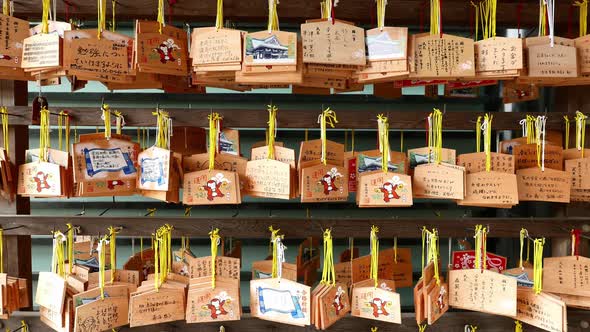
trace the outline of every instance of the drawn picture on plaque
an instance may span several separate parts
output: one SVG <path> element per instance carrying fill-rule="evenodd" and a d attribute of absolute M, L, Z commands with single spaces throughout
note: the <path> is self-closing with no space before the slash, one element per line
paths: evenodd
<path fill-rule="evenodd" d="M 372 171 L 381 170 L 382 166 L 382 156 L 368 156 L 361 153 L 358 158 L 358 163 L 357 165 L 359 174 L 365 172 Z M 397 163 L 393 163 L 389 160 L 388 166 L 389 172 L 403 172 L 405 168 L 404 162 Z"/>
<path fill-rule="evenodd" d="M 207 200 L 212 201 L 216 198 L 221 198 L 225 196 L 225 195 L 221 190 L 225 185 L 231 183 L 231 181 L 225 177 L 222 173 L 218 173 L 205 183 L 207 184 L 201 188 L 207 192 Z"/>
<path fill-rule="evenodd" d="M 332 304 L 333 307 L 337 316 L 341 314 L 339 313 L 346 308 L 346 304 L 343 300 L 343 299 L 346 295 L 346 293 L 344 289 L 340 286 L 339 286 L 334 297 Z"/>
<path fill-rule="evenodd" d="M 213 319 L 218 319 L 218 317 L 227 315 L 232 313 L 227 311 L 227 310 L 224 306 L 228 305 L 234 300 L 224 291 L 222 291 L 213 298 L 209 300 L 209 304 L 202 306 L 202 309 L 206 311 L 209 316 Z"/>
<path fill-rule="evenodd" d="M 258 309 L 261 314 L 265 314 L 274 312 L 284 314 L 289 314 L 294 319 L 304 318 L 305 314 L 302 310 L 301 298 L 306 294 L 300 294 L 297 290 L 294 294 L 289 290 L 284 290 L 259 287 L 257 290 L 259 308 Z"/>
<path fill-rule="evenodd" d="M 156 183 L 159 185 L 163 185 L 165 181 L 164 174 L 164 169 L 163 160 L 157 157 L 155 158 L 144 158 L 140 159 L 141 170 L 141 174 L 140 181 L 142 185 L 147 182 L 151 182 Z"/>
<path fill-rule="evenodd" d="M 252 59 L 252 63 L 287 64 L 296 64 L 296 57 L 295 40 L 290 34 L 287 41 L 282 42 L 276 34 L 271 34 L 264 38 L 255 38 L 254 36 L 259 34 L 247 34 L 246 39 L 245 55 Z"/>
<path fill-rule="evenodd" d="M 406 184 L 401 180 L 399 176 L 393 176 L 392 178 L 382 184 L 377 190 L 381 192 L 383 196 L 383 201 L 388 203 L 392 200 L 398 200 L 403 197 L 398 193 L 398 190 L 402 190 Z"/>
<path fill-rule="evenodd" d="M 136 173 L 136 170 L 134 166 L 129 153 L 125 152 L 120 148 L 102 149 L 97 148 L 93 149 L 84 148 L 83 150 L 84 158 L 86 162 L 86 169 L 88 176 L 92 177 L 101 172 L 115 172 L 122 171 L 126 175 Z"/>
<path fill-rule="evenodd" d="M 157 47 L 153 49 L 154 55 L 153 53 L 152 57 L 159 57 L 159 61 L 164 64 L 176 61 L 177 58 L 179 58 L 180 54 L 177 54 L 181 49 L 175 42 L 172 38 L 170 38 L 160 43 Z"/>
<path fill-rule="evenodd" d="M 332 192 L 337 192 L 339 189 L 336 184 L 336 180 L 342 178 L 342 174 L 334 167 L 328 172 L 319 180 L 319 185 L 320 183 L 323 187 L 323 191 L 325 195 L 329 195 L 331 191 Z"/>
<path fill-rule="evenodd" d="M 406 58 L 407 40 L 407 28 L 384 27 L 383 29 L 374 29 L 366 31 L 366 41 L 368 60 L 383 60 L 402 59 Z"/>

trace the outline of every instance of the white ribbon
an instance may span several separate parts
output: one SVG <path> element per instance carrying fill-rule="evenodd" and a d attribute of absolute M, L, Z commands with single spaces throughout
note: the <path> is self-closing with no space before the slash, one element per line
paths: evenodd
<path fill-rule="evenodd" d="M 53 238 L 53 252 L 52 257 L 51 268 L 53 273 L 57 273 L 57 247 L 58 241 L 62 242 L 66 241 L 66 237 L 60 232 L 57 232 Z M 72 264 L 71 261 L 70 264 Z"/>
<path fill-rule="evenodd" d="M 277 260 L 277 276 L 280 280 L 282 277 L 282 266 L 285 261 L 285 252 L 286 248 L 282 242 L 281 238 L 278 235 L 274 240 L 276 243 L 276 253 L 275 253 Z"/>
<path fill-rule="evenodd" d="M 541 142 L 542 147 L 541 158 L 541 170 L 544 171 L 545 169 L 545 164 L 544 166 L 545 158 L 545 132 L 546 120 L 546 116 L 539 116 L 535 119 L 536 137 L 537 142 Z"/>
<path fill-rule="evenodd" d="M 543 0 L 544 4 L 548 5 L 547 6 L 547 14 L 549 29 L 550 46 L 554 48 L 554 16 L 555 0 Z"/>
<path fill-rule="evenodd" d="M 584 128 L 584 120 L 588 117 L 584 115 L 581 112 L 577 111 L 576 114 L 577 115 L 576 120 L 576 147 L 578 151 L 582 151 L 582 131 Z"/>
<path fill-rule="evenodd" d="M 522 129 L 522 137 L 527 137 L 528 135 L 526 123 L 526 118 L 520 120 L 519 123 L 521 125 Z"/>
<path fill-rule="evenodd" d="M 105 246 L 109 244 L 109 241 L 105 239 L 100 239 L 98 243 L 98 245 L 97 249 L 98 255 L 99 267 L 106 263 L 107 262 L 102 262 L 102 256 L 101 254 L 103 241 L 105 244 Z M 103 285 L 103 277 L 102 273 L 99 273 L 99 285 Z M 111 267 L 111 271 L 113 268 L 114 267 Z"/>
<path fill-rule="evenodd" d="M 324 117 L 323 111 L 318 117 L 318 123 L 320 124 L 321 138 L 322 145 L 321 152 L 322 150 L 321 161 L 323 164 L 326 159 L 326 157 L 324 152 L 325 150 L 323 146 L 326 139 L 326 125 L 324 120 L 323 122 L 323 115 Z"/>

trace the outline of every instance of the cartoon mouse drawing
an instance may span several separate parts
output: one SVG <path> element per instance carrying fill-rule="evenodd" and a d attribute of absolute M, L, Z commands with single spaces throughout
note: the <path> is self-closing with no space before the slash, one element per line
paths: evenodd
<path fill-rule="evenodd" d="M 177 45 L 176 45 L 173 39 L 167 39 L 167 40 L 161 43 L 158 47 L 153 49 L 154 51 L 155 52 L 159 54 L 161 63 L 165 64 L 168 62 L 172 62 L 176 61 L 172 53 L 174 49 L 179 49 L 181 48 Z"/>
<path fill-rule="evenodd" d="M 221 186 L 225 183 L 229 184 L 230 182 L 222 173 L 218 173 L 213 177 L 209 180 L 206 183 L 202 188 L 207 191 L 207 200 L 212 201 L 216 198 L 220 198 L 225 196 L 221 191 Z"/>
<path fill-rule="evenodd" d="M 339 287 L 334 298 L 334 300 L 332 304 L 335 309 L 336 315 L 339 315 L 341 310 L 343 310 L 345 307 L 344 303 L 342 301 L 342 297 L 344 293 L 344 290 L 340 287 Z"/>
<path fill-rule="evenodd" d="M 225 305 L 225 300 L 221 300 L 218 298 L 214 298 L 212 299 L 211 299 L 209 304 L 207 304 L 207 308 L 210 310 L 211 318 L 216 319 L 221 315 L 227 315 L 228 313 L 224 308 L 223 306 Z"/>
<path fill-rule="evenodd" d="M 40 192 L 44 189 L 49 189 L 51 188 L 48 182 L 47 181 L 48 176 L 49 178 L 49 174 L 46 174 L 41 171 L 39 171 L 33 178 L 37 185 L 37 189 L 36 187 L 37 192 Z"/>
<path fill-rule="evenodd" d="M 338 172 L 337 168 L 333 168 L 325 174 L 321 179 L 319 183 L 323 185 L 323 191 L 325 195 L 329 195 L 331 193 L 329 192 L 338 191 L 338 187 L 336 187 L 335 180 L 340 177 L 342 177 L 342 174 Z"/>
<path fill-rule="evenodd" d="M 396 200 L 402 197 L 397 193 L 397 189 L 401 189 L 404 184 L 400 179 L 399 176 L 394 176 L 393 178 L 383 183 L 378 189 L 383 195 L 383 202 L 389 202 L 392 200 Z"/>
<path fill-rule="evenodd" d="M 383 300 L 379 298 L 375 298 L 369 303 L 373 310 L 373 316 L 377 318 L 381 315 L 386 316 L 390 314 L 386 311 L 385 307 L 388 303 L 387 301 L 383 301 Z"/>

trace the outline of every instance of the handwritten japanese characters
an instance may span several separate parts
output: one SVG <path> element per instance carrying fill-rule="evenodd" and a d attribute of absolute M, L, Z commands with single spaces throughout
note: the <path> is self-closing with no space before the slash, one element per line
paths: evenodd
<path fill-rule="evenodd" d="M 363 29 L 350 24 L 338 21 L 332 22 L 324 19 L 324 21 L 307 23 L 301 25 L 301 32 L 303 47 L 303 63 L 361 65 L 365 65 L 366 60 L 365 51 L 365 38 Z"/>

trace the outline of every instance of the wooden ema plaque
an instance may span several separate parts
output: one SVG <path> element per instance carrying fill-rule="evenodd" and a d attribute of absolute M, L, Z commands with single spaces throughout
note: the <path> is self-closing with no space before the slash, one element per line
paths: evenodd
<path fill-rule="evenodd" d="M 74 331 L 104 331 L 129 324 L 129 299 L 127 294 L 117 297 L 105 296 L 105 298 L 100 300 L 100 295 L 91 299 L 80 299 L 83 304 L 75 307 L 75 316 Z"/>
<path fill-rule="evenodd" d="M 372 285 L 367 285 L 364 287 L 359 287 L 355 285 L 352 292 L 351 316 L 387 322 L 390 323 L 401 324 L 401 310 L 400 295 L 393 290 L 379 287 L 376 288 Z"/>
<path fill-rule="evenodd" d="M 502 141 L 500 143 L 500 147 L 499 149 L 501 153 L 509 154 L 514 155 L 514 147 L 520 145 L 527 145 L 527 137 L 520 137 L 514 139 Z M 558 131 L 547 131 L 546 147 L 549 145 L 554 145 L 561 146 L 563 145 L 562 138 L 562 132 Z M 572 159 L 570 158 L 566 158 L 566 153 L 564 150 L 564 159 Z M 505 81 L 509 83 L 511 81 Z"/>
<path fill-rule="evenodd" d="M 247 161 L 246 175 L 247 179 L 246 190 L 249 196 L 284 199 L 289 199 L 291 195 L 291 168 L 289 164 L 280 161 L 269 159 L 264 159 L 260 160 Z"/>
<path fill-rule="evenodd" d="M 538 167 L 537 156 L 537 144 L 523 144 L 521 145 L 517 145 L 513 147 L 513 154 L 515 158 L 515 166 L 516 170 L 527 168 Z M 557 170 L 563 170 L 563 150 L 560 146 L 549 144 L 545 145 L 544 161 L 545 168 L 549 168 Z"/>
<path fill-rule="evenodd" d="M 50 33 L 52 34 L 38 34 L 25 38 L 22 45 L 22 60 L 21 65 L 25 70 L 29 69 L 32 70 L 48 68 L 54 69 L 60 67 L 62 63 L 62 40 L 59 34 Z"/>
<path fill-rule="evenodd" d="M 539 201 L 565 203 L 570 203 L 570 197 L 571 175 L 566 172 L 546 168 L 544 172 L 538 167 L 516 170 L 518 189 L 519 201 Z"/>
<path fill-rule="evenodd" d="M 382 170 L 377 171 L 367 172 L 360 175 L 357 193 L 359 207 L 407 207 L 413 205 L 412 184 L 411 176 L 389 172 L 384 173 Z"/>
<path fill-rule="evenodd" d="M 252 280 L 259 279 L 268 279 L 272 277 L 272 260 L 266 260 L 262 261 L 254 261 L 252 264 Z M 295 264 L 283 262 L 282 265 L 282 279 L 285 279 L 297 282 L 297 265 Z"/>
<path fill-rule="evenodd" d="M 217 256 L 215 267 L 217 276 L 239 280 L 240 280 L 240 259 L 231 257 L 221 256 Z M 190 278 L 195 278 L 211 276 L 212 275 L 211 256 L 206 257 L 198 257 L 200 258 L 185 257 L 189 266 L 189 274 Z"/>
<path fill-rule="evenodd" d="M 307 203 L 312 202 L 325 202 L 348 201 L 348 175 L 345 167 L 319 164 L 321 165 L 306 167 L 301 169 L 301 202 Z"/>
<path fill-rule="evenodd" d="M 63 167 L 53 163 L 43 162 L 32 162 L 19 166 L 17 192 L 19 195 L 33 197 L 58 197 L 63 195 L 63 190 L 62 175 L 64 171 Z"/>
<path fill-rule="evenodd" d="M 539 86 L 534 84 L 526 83 L 518 83 L 515 81 L 504 81 L 503 85 L 502 90 L 503 103 L 514 103 L 535 100 L 539 98 Z M 506 153 L 505 150 L 501 152 Z"/>
<path fill-rule="evenodd" d="M 579 75 L 590 75 L 590 35 L 586 35 L 575 39 L 574 42 L 577 52 L 577 58 L 579 66 Z"/>
<path fill-rule="evenodd" d="M 7 67 L 20 68 L 23 54 L 23 42 L 25 38 L 29 37 L 30 34 L 29 29 L 30 24 L 28 21 L 22 20 L 12 16 L 4 15 L 0 14 L 0 26 L 3 27 L 1 36 L 0 37 L 0 53 L 3 57 L 0 57 L 0 66 Z"/>
<path fill-rule="evenodd" d="M 310 287 L 285 279 L 259 279 L 250 281 L 250 305 L 251 315 L 260 319 L 298 326 L 307 326 L 311 324 L 310 310 L 311 306 L 310 295 L 311 291 Z"/>
<path fill-rule="evenodd" d="M 436 35 L 416 36 L 414 39 L 414 69 L 415 77 L 424 78 L 444 78 L 467 77 L 475 76 L 474 43 L 472 39 L 443 34 L 443 35 Z"/>
<path fill-rule="evenodd" d="M 485 152 L 480 152 L 478 153 L 474 153 L 462 154 L 457 157 L 457 165 L 465 167 L 465 173 L 467 174 L 481 172 L 485 171 L 486 167 L 486 159 Z M 508 154 L 491 152 L 491 171 L 511 174 L 515 174 L 515 165 L 514 156 Z"/>
<path fill-rule="evenodd" d="M 170 25 L 163 25 L 159 34 L 159 22 L 136 20 L 136 60 L 137 68 L 140 72 L 178 76 L 185 76 L 188 68 L 187 63 L 188 58 L 187 51 L 187 33 L 183 30 Z"/>
<path fill-rule="evenodd" d="M 476 72 L 502 72 L 520 70 L 523 68 L 523 44 L 522 39 L 518 38 L 494 37 L 475 42 L 474 46 L 475 50 L 475 54 Z"/>
<path fill-rule="evenodd" d="M 370 62 L 388 60 L 402 60 L 407 58 L 407 49 L 408 29 L 405 27 L 384 27 L 382 28 L 377 28 L 366 31 L 367 59 Z"/>
<path fill-rule="evenodd" d="M 445 164 L 424 164 L 418 166 L 414 169 L 413 186 L 413 194 L 415 198 L 461 199 L 464 199 L 465 187 L 465 179 L 464 168 L 460 166 Z"/>
<path fill-rule="evenodd" d="M 39 305 L 59 314 L 63 313 L 66 288 L 66 283 L 64 279 L 55 273 L 49 272 L 39 272 L 39 280 L 37 286 L 37 290 L 35 298 L 35 302 Z"/>
<path fill-rule="evenodd" d="M 126 137 L 106 139 L 96 138 L 92 140 L 85 139 L 84 135 L 80 135 L 80 143 L 73 143 L 73 158 L 74 180 L 78 186 L 78 196 L 108 196 L 131 195 L 135 192 L 137 172 L 137 158 L 139 151 L 139 144 L 132 142 Z"/>
<path fill-rule="evenodd" d="M 338 20 L 323 20 L 316 22 L 305 23 L 301 25 L 301 35 L 303 47 L 303 63 L 332 64 L 355 65 L 363 66 L 366 64 L 365 47 L 364 29 Z"/>
<path fill-rule="evenodd" d="M 550 46 L 548 37 L 544 37 L 546 41 L 529 46 L 529 38 L 526 38 L 528 58 L 528 77 L 545 77 L 550 78 L 577 77 L 578 74 L 576 49 L 573 45 L 573 41 L 569 42 L 565 45 L 556 42 L 553 47 Z"/>
<path fill-rule="evenodd" d="M 457 202 L 460 206 L 490 207 L 509 208 L 519 203 L 516 175 L 507 173 L 492 171 L 489 172 L 483 171 L 481 172 L 467 174 L 465 178 L 465 198 Z"/>
<path fill-rule="evenodd" d="M 290 165 L 292 169 L 295 169 L 295 150 L 287 148 L 281 146 L 275 145 L 274 148 L 274 159 L 281 162 L 286 163 Z M 251 150 L 250 160 L 259 160 L 268 159 L 268 146 L 264 145 L 259 147 L 253 147 Z"/>
<path fill-rule="evenodd" d="M 203 170 L 189 173 L 184 175 L 183 190 L 183 204 L 190 205 L 206 205 L 229 204 L 237 204 L 241 203 L 241 197 L 239 185 L 239 178 L 237 174 L 231 171 L 217 170 Z"/>
<path fill-rule="evenodd" d="M 422 147 L 424 148 L 409 149 L 407 153 L 408 155 L 408 161 L 410 169 L 414 169 L 418 165 L 426 164 L 434 162 L 434 151 L 426 147 Z M 453 165 L 456 163 L 456 151 L 452 149 L 448 149 L 442 148 L 441 153 L 442 154 L 441 158 L 441 162 Z"/>
<path fill-rule="evenodd" d="M 571 186 L 572 190 L 586 189 L 590 189 L 590 178 L 589 180 L 590 172 L 590 158 L 580 158 L 578 159 L 573 159 L 565 160 L 565 172 L 571 174 Z"/>
<path fill-rule="evenodd" d="M 240 292 L 239 287 L 239 280 L 216 276 L 215 288 L 212 287 L 211 280 L 211 276 L 193 279 L 190 282 L 187 300 L 186 323 L 196 323 L 219 322 L 240 320 L 241 314 Z"/>
<path fill-rule="evenodd" d="M 460 251 L 453 251 L 452 260 L 452 269 L 458 270 L 475 269 L 475 250 L 462 250 Z M 501 273 L 505 271 L 507 266 L 507 258 L 502 256 L 497 255 L 493 253 L 488 252 L 486 255 L 486 266 L 488 270 L 496 272 Z"/>
<path fill-rule="evenodd" d="M 240 181 L 240 190 L 245 187 L 247 158 L 245 158 L 226 153 L 215 154 L 214 169 L 229 171 L 237 173 Z M 183 157 L 182 162 L 182 168 L 184 173 L 188 173 L 197 171 L 208 170 L 209 164 L 209 153 L 200 153 L 189 156 Z"/>
<path fill-rule="evenodd" d="M 381 171 L 382 165 L 381 152 L 378 150 L 361 151 L 357 153 L 356 166 L 358 176 L 359 175 L 365 172 L 380 170 Z M 402 174 L 408 174 L 408 159 L 405 153 L 393 151 L 390 151 L 388 169 L 390 172 Z"/>
<path fill-rule="evenodd" d="M 242 60 L 242 33 L 240 30 L 226 29 L 227 28 L 217 29 L 214 27 L 206 27 L 204 28 L 195 28 L 192 33 L 191 52 L 192 65 L 197 67 L 218 64 L 240 64 Z M 208 67 L 207 71 L 214 71 L 216 70 Z"/>
<path fill-rule="evenodd" d="M 393 280 L 397 287 L 411 287 L 413 283 L 411 252 L 411 248 L 397 248 L 397 264 L 395 261 L 395 250 L 391 248 L 379 252 L 379 266 L 378 277 L 382 279 Z M 370 264 L 371 256 L 368 255 L 353 259 L 352 264 L 350 262 L 340 263 L 345 264 L 352 265 L 352 271 L 351 276 L 353 284 L 369 279 L 370 269 Z"/>
<path fill-rule="evenodd" d="M 517 312 L 516 319 L 520 321 L 547 331 L 553 331 L 558 332 L 567 331 L 567 313 L 566 304 L 557 297 L 546 293 L 536 294 L 531 288 L 525 287 L 518 287 L 517 292 Z"/>
<path fill-rule="evenodd" d="M 348 293 L 348 289 L 346 285 L 341 283 L 337 283 L 334 285 L 318 285 L 312 293 L 311 323 L 316 326 L 317 329 L 325 330 L 340 319 L 346 316 L 350 310 L 350 301 Z"/>
<path fill-rule="evenodd" d="M 305 167 L 317 165 L 321 161 L 322 153 L 322 144 L 320 139 L 315 140 L 310 140 L 301 142 L 299 154 L 299 159 L 297 164 L 299 169 L 301 169 Z M 326 156 L 327 164 L 339 166 L 344 165 L 344 146 L 345 145 L 328 140 L 326 142 Z"/>
<path fill-rule="evenodd" d="M 449 302 L 452 307 L 504 316 L 513 317 L 517 314 L 517 279 L 487 270 L 471 269 L 469 270 L 453 270 L 449 271 Z"/>
<path fill-rule="evenodd" d="M 153 146 L 139 153 L 138 158 L 139 167 L 138 180 L 138 188 L 143 190 L 168 191 L 170 183 L 171 163 L 171 151 L 154 146 Z"/>
<path fill-rule="evenodd" d="M 548 257 L 543 259 L 543 289 L 545 292 L 552 293 L 590 297 L 590 271 L 588 267 L 590 263 L 590 258 L 579 256 L 567 256 L 563 257 Z"/>
<path fill-rule="evenodd" d="M 297 34 L 292 32 L 276 31 L 269 32 L 268 30 L 245 34 L 244 43 L 243 64 L 249 66 L 296 65 L 297 61 Z M 294 67 L 292 71 L 296 71 Z"/>
<path fill-rule="evenodd" d="M 135 293 L 131 294 L 129 306 L 129 319 L 130 327 L 142 326 L 162 323 L 185 319 L 185 290 L 182 288 L 167 288 L 163 287 L 156 291 L 156 290 L 140 293 Z"/>

